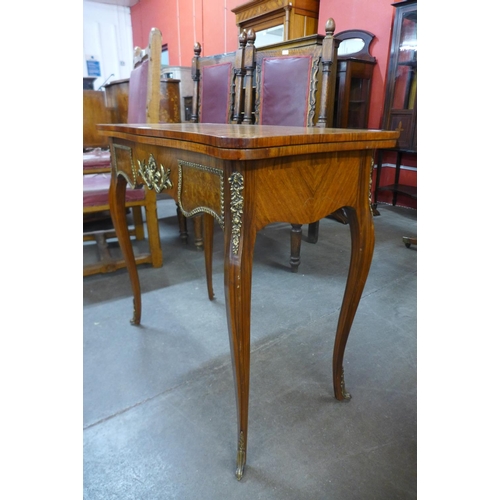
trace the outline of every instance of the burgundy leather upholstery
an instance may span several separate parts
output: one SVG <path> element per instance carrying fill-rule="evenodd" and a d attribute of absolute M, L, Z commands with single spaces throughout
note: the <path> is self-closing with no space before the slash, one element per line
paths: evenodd
<path fill-rule="evenodd" d="M 111 159 L 109 150 L 104 150 L 97 148 L 90 151 L 83 152 L 83 168 L 84 172 L 91 172 L 98 169 L 108 168 L 111 169 Z"/>
<path fill-rule="evenodd" d="M 307 126 L 308 110 L 308 95 L 311 77 L 312 56 L 285 56 L 283 57 L 268 57 L 262 59 L 262 85 L 260 109 L 259 123 L 265 125 L 298 126 Z"/>
<path fill-rule="evenodd" d="M 205 123 L 227 123 L 229 114 L 229 101 L 231 78 L 231 63 L 224 63 L 202 67 L 202 88 L 200 116 L 200 122 Z"/>
<path fill-rule="evenodd" d="M 149 62 L 145 61 L 131 72 L 129 83 L 129 94 L 128 123 L 147 123 L 146 112 L 148 68 Z M 83 175 L 83 207 L 107 205 L 109 204 L 108 196 L 111 178 L 111 173 L 98 173 L 88 174 Z M 111 159 L 109 151 L 95 150 L 94 151 L 83 153 L 83 169 L 88 172 L 93 170 L 100 169 L 107 166 L 111 169 Z M 143 188 L 139 189 L 132 189 L 127 184 L 126 193 L 126 202 L 145 200 L 145 192 Z"/>
<path fill-rule="evenodd" d="M 108 205 L 108 194 L 110 186 L 111 174 L 109 173 L 96 173 L 83 175 L 83 207 Z M 145 192 L 144 188 L 134 189 L 127 185 L 126 192 L 126 202 L 144 200 L 145 196 Z"/>
<path fill-rule="evenodd" d="M 129 82 L 128 118 L 127 121 L 130 124 L 146 123 L 147 119 L 147 86 L 149 62 L 147 60 L 132 70 Z"/>

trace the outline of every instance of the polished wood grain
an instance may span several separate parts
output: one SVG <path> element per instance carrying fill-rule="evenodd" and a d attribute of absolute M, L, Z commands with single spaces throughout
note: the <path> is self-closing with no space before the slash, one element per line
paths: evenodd
<path fill-rule="evenodd" d="M 398 132 L 320 128 L 254 125 L 196 124 L 182 123 L 169 125 L 102 125 L 98 127 L 111 141 L 111 148 L 129 151 L 131 160 L 119 162 L 113 170 L 113 180 L 110 194 L 119 243 L 127 259 L 134 299 L 134 323 L 139 325 L 141 317 L 141 300 L 140 285 L 129 238 L 122 215 L 126 180 L 133 184 L 142 184 L 136 165 L 153 157 L 159 172 L 168 173 L 167 191 L 177 202 L 206 214 L 206 221 L 214 217 L 224 228 L 224 282 L 227 319 L 237 403 L 237 478 L 241 480 L 246 462 L 249 400 L 251 289 L 253 253 L 257 231 L 274 222 L 290 222 L 294 224 L 309 224 L 343 207 L 348 217 L 351 234 L 351 260 L 334 343 L 332 363 L 334 395 L 339 400 L 350 399 L 344 383 L 343 356 L 351 327 L 369 271 L 374 247 L 374 229 L 371 210 L 370 191 L 373 150 L 382 147 L 393 147 L 398 136 Z M 209 297 L 213 297 L 213 290 L 208 286 Z"/>
<path fill-rule="evenodd" d="M 252 0 L 232 9 L 236 19 L 236 24 L 241 31 L 252 28 L 257 31 L 284 24 L 284 40 L 289 40 L 309 35 L 317 32 L 318 27 L 319 5 L 319 0 Z"/>
<path fill-rule="evenodd" d="M 134 265 L 147 263 L 155 267 L 161 267 L 163 263 L 163 258 L 159 235 L 156 200 L 156 192 L 146 189 L 142 198 L 127 199 L 124 190 L 119 211 L 113 211 L 111 207 L 112 199 L 105 202 L 84 204 L 83 211 L 84 215 L 106 211 L 110 211 L 116 233 L 125 231 L 130 240 L 130 236 L 125 217 L 125 209 L 131 208 L 133 215 L 134 227 L 131 232 L 138 240 L 144 238 L 142 211 L 144 207 L 149 248 L 149 252 L 120 258 L 112 258 L 107 245 L 107 238 L 114 237 L 114 231 L 95 231 L 84 233 L 84 241 L 95 240 L 97 244 L 99 261 L 84 266 L 83 275 L 88 276 L 94 274 L 112 272 L 122 268 L 127 267 L 128 259 L 132 258 Z M 146 78 L 143 82 L 136 80 L 134 85 L 129 81 L 112 86 L 116 90 L 120 88 L 114 95 L 119 103 L 125 95 L 127 100 L 127 113 L 130 108 L 143 109 L 147 122 L 158 123 L 162 114 L 161 106 L 162 100 L 160 77 L 162 34 L 156 27 L 150 30 L 148 47 L 142 49 L 137 46 L 134 50 L 134 72 L 147 68 Z M 108 123 L 117 116 L 114 108 L 107 108 L 107 114 L 102 116 L 98 120 L 93 114 L 94 126 L 98 123 Z M 123 151 L 111 151 L 111 163 L 122 162 Z M 95 175 L 95 170 L 87 173 L 84 168 L 84 189 L 89 193 L 92 189 L 86 181 L 85 175 Z M 110 146 L 107 138 L 99 134 L 100 140 L 105 140 L 105 145 Z M 101 102 L 106 92 L 97 92 Z M 180 121 L 180 113 L 177 111 L 177 120 Z M 112 182 L 111 174 L 108 182 Z M 125 220 L 125 228 L 121 227 Z M 164 102 L 164 107 L 169 104 Z M 122 107 L 119 112 L 124 112 Z M 84 99 L 87 91 L 84 91 Z M 86 118 L 84 114 L 84 123 Z"/>
<path fill-rule="evenodd" d="M 196 123 L 241 123 L 243 115 L 243 81 L 244 75 L 243 60 L 247 36 L 244 31 L 239 37 L 239 47 L 235 52 L 201 57 L 202 46 L 197 41 L 194 45 L 194 55 L 192 59 L 191 74 L 193 82 L 193 104 L 191 122 Z M 202 218 L 201 214 L 193 218 L 194 235 L 196 248 L 202 249 L 205 241 L 205 259 L 211 258 L 212 241 L 206 244 L 207 240 L 214 237 L 211 233 L 202 228 Z M 210 272 L 207 276 L 207 287 L 211 289 L 212 276 Z M 208 228 L 213 227 L 213 223 L 208 222 Z"/>
<path fill-rule="evenodd" d="M 105 85 L 104 87 L 106 98 L 106 106 L 110 109 L 111 117 L 110 123 L 127 123 L 128 111 L 129 87 L 129 79 L 116 80 Z M 99 123 L 105 123 L 104 121 Z"/>
<path fill-rule="evenodd" d="M 100 148 L 108 148 L 108 139 L 97 132 L 96 124 L 101 123 L 112 123 L 110 110 L 106 106 L 104 91 L 87 90 L 83 90 L 83 149 Z"/>
<path fill-rule="evenodd" d="M 315 35 L 271 45 L 255 50 L 254 44 L 256 36 L 252 29 L 249 30 L 245 51 L 246 71 L 252 66 L 252 72 L 246 77 L 244 123 L 265 123 L 275 125 L 283 125 L 329 127 L 333 125 L 333 110 L 336 80 L 338 41 L 334 37 L 335 23 L 333 18 L 328 18 L 325 24 L 325 35 Z M 291 236 L 290 267 L 292 272 L 296 273 L 300 264 L 300 255 L 302 236 L 302 229 L 300 225 L 292 224 Z M 288 65 L 310 58 L 309 76 L 304 69 L 287 69 Z M 319 221 L 309 224 L 309 235 L 316 234 L 316 238 L 308 240 L 316 243 Z M 269 74 L 264 69 L 271 61 L 276 70 Z M 253 72 L 255 72 L 255 102 L 253 88 Z M 266 92 L 268 96 L 264 99 Z"/>

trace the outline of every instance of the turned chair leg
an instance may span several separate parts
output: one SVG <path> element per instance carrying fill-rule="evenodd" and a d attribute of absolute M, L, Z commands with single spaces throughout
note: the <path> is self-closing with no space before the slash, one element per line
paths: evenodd
<path fill-rule="evenodd" d="M 186 218 L 182 213 L 178 204 L 177 205 L 177 214 L 179 227 L 179 231 L 181 240 L 183 243 L 187 243 L 188 237 L 187 226 L 187 222 Z"/>
<path fill-rule="evenodd" d="M 319 221 L 315 221 L 317 222 L 311 223 L 309 224 L 308 229 L 308 237 L 307 241 L 314 244 L 317 243 L 318 239 L 319 227 Z"/>
<path fill-rule="evenodd" d="M 200 214 L 193 217 L 194 231 L 194 243 L 197 250 L 202 250 L 203 248 L 203 218 L 201 214 Z"/>
<path fill-rule="evenodd" d="M 292 224 L 291 235 L 291 249 L 290 262 L 291 270 L 294 274 L 298 272 L 298 268 L 300 264 L 300 253 L 302 234 L 302 225 L 298 224 Z"/>

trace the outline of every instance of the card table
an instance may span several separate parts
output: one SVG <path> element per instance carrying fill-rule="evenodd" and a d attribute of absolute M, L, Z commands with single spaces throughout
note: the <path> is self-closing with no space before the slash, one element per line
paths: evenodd
<path fill-rule="evenodd" d="M 351 238 L 351 254 L 347 280 L 335 337 L 332 362 L 334 395 L 339 401 L 351 398 L 345 387 L 343 365 L 345 347 L 371 264 L 375 240 L 371 199 L 371 184 L 374 152 L 378 149 L 395 147 L 398 131 L 217 124 L 178 123 L 174 124 L 115 124 L 97 125 L 100 132 L 109 138 L 112 161 L 112 177 L 109 195 L 111 213 L 120 247 L 126 260 L 134 298 L 133 324 L 139 324 L 141 319 L 141 296 L 139 279 L 127 226 L 124 207 L 126 184 L 136 187 L 144 185 L 158 193 L 167 192 L 176 202 L 186 217 L 203 214 L 205 226 L 210 231 L 215 220 L 222 226 L 224 235 L 224 283 L 227 320 L 237 406 L 237 424 L 236 477 L 241 480 L 246 462 L 249 396 L 251 283 L 254 246 L 257 232 L 265 226 L 275 222 L 287 222 L 293 224 L 309 224 L 343 208 L 349 223 Z M 211 242 L 206 240 L 208 289 L 211 294 Z"/>

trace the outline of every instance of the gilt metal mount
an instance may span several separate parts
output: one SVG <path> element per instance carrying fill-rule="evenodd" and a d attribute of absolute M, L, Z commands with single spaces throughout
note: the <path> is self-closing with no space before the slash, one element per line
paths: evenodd
<path fill-rule="evenodd" d="M 341 390 L 343 398 L 348 401 L 351 399 L 351 395 L 350 393 L 346 391 L 345 384 L 344 373 L 344 369 L 342 369 L 341 380 Z"/>
<path fill-rule="evenodd" d="M 138 160 L 139 169 L 139 173 L 142 178 L 149 189 L 154 190 L 159 193 L 165 189 L 170 189 L 174 187 L 170 179 L 170 168 L 165 169 L 160 163 L 159 169 L 153 154 L 150 154 L 148 161 L 142 162 Z"/>
<path fill-rule="evenodd" d="M 238 254 L 240 241 L 243 213 L 243 203 L 244 199 L 241 193 L 244 186 L 244 179 L 242 174 L 238 172 L 234 172 L 229 178 L 230 190 L 230 208 L 232 221 L 231 234 L 233 254 Z"/>
<path fill-rule="evenodd" d="M 244 468 L 246 460 L 246 448 L 244 434 L 241 430 L 239 437 L 237 456 L 237 460 L 236 477 L 238 481 L 242 478 L 244 472 Z"/>

